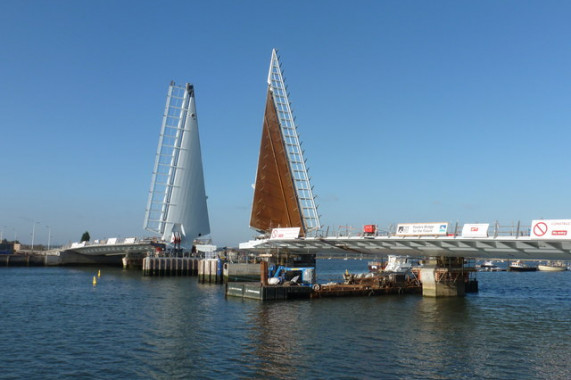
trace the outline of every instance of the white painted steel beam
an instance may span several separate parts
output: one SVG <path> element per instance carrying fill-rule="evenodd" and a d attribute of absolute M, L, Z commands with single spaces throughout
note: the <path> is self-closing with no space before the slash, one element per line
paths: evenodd
<path fill-rule="evenodd" d="M 533 239 L 529 237 L 495 237 L 481 238 L 439 237 L 414 237 L 379 236 L 375 237 L 312 237 L 293 239 L 268 239 L 252 241 L 240 244 L 240 249 L 263 250 L 276 248 L 285 249 L 293 252 L 306 253 L 329 252 L 333 251 L 353 253 L 376 254 L 398 254 L 422 257 L 426 256 L 469 257 L 492 259 L 522 259 L 545 260 L 571 260 L 571 240 L 549 240 Z"/>

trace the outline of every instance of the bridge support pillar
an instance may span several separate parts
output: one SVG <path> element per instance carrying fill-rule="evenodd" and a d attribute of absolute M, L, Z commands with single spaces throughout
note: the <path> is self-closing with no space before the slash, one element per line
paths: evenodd
<path fill-rule="evenodd" d="M 466 290 L 465 286 L 468 279 L 469 272 L 463 268 L 464 258 L 446 257 L 430 257 L 420 272 L 420 280 L 422 284 L 423 296 L 432 297 L 448 297 L 465 296 Z"/>

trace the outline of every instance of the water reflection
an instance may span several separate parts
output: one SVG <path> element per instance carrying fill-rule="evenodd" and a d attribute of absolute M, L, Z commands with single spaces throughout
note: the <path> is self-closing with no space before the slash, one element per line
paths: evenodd
<path fill-rule="evenodd" d="M 254 377 L 295 377 L 299 367 L 303 367 L 306 357 L 301 354 L 305 340 L 304 334 L 312 329 L 306 325 L 307 319 L 302 317 L 308 313 L 310 302 L 301 300 L 293 302 L 275 302 L 260 304 L 248 314 L 248 331 L 246 339 L 248 343 L 244 353 L 246 365 Z"/>
<path fill-rule="evenodd" d="M 105 270 L 95 289 L 91 284 L 93 269 L 71 268 L 23 268 L 14 270 L 0 270 L 0 285 L 6 295 L 0 304 L 3 332 L 0 348 L 3 353 L 3 370 L 17 378 L 58 378 L 62 376 L 100 378 L 254 378 L 406 378 L 429 379 L 484 378 L 567 379 L 571 369 L 568 359 L 571 355 L 571 272 L 551 276 L 532 273 L 530 277 L 507 273 L 486 273 L 479 276 L 481 293 L 461 298 L 432 299 L 419 296 L 391 296 L 306 300 L 267 303 L 224 297 L 221 286 L 197 284 L 196 278 L 144 278 L 139 273 Z M 337 270 L 343 272 L 345 262 Z"/>

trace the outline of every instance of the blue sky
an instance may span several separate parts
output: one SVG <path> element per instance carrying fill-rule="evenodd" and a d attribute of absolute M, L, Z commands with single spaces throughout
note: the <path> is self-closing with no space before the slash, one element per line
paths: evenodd
<path fill-rule="evenodd" d="M 279 50 L 324 226 L 349 225 L 356 229 L 371 223 L 382 225 L 405 222 L 529 222 L 537 218 L 571 218 L 569 141 L 571 137 L 571 3 L 564 1 L 206 1 L 25 1 L 0 1 L 0 111 L 2 185 L 0 189 L 0 227 L 5 237 L 31 242 L 32 225 L 37 221 L 35 243 L 46 243 L 50 225 L 53 243 L 76 241 L 86 229 L 93 238 L 147 236 L 142 226 L 168 82 L 195 84 L 207 193 L 214 244 L 235 246 L 255 235 L 248 227 L 266 91 L 266 78 L 272 47 Z"/>

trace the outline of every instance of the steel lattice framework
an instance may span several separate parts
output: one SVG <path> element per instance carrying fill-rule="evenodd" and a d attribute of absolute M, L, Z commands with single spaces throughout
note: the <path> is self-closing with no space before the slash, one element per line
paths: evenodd
<path fill-rule="evenodd" d="M 207 235 L 210 231 L 205 191 L 200 145 L 194 97 L 194 87 L 188 83 L 184 86 L 178 86 L 172 81 L 169 87 L 152 178 L 144 225 L 144 229 L 161 234 L 164 240 L 170 240 L 173 234 L 179 234 L 182 239 L 182 246 L 190 247 L 194 239 L 200 236 Z"/>
<path fill-rule="evenodd" d="M 314 231 L 320 229 L 320 222 L 314 195 L 300 142 L 287 91 L 283 76 L 281 65 L 278 58 L 277 52 L 274 48 L 272 54 L 268 77 L 268 83 L 277 113 L 283 140 L 286 149 L 289 167 L 294 184 L 298 203 L 302 216 L 306 231 Z"/>

